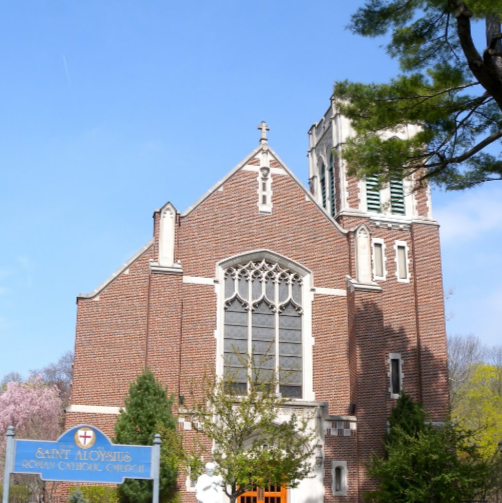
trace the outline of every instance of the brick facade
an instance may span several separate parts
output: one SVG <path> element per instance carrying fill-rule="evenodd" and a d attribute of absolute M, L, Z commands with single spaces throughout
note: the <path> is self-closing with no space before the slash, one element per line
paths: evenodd
<path fill-rule="evenodd" d="M 269 251 L 310 271 L 312 285 L 303 295 L 311 317 L 310 340 L 304 339 L 304 347 L 312 343 L 312 399 L 305 406 L 320 410 L 318 416 L 323 462 L 315 481 L 319 501 L 356 503 L 362 501 L 363 492 L 374 486 L 364 473 L 372 451 L 380 451 L 388 415 L 395 402 L 389 391 L 389 353 L 399 353 L 402 358 L 403 387 L 417 399 L 421 399 L 437 421 L 445 417 L 448 395 L 442 285 L 438 229 L 434 221 L 406 220 L 405 225 L 381 224 L 368 214 L 330 216 L 262 141 L 261 145 L 202 200 L 182 214 L 175 212 L 173 240 L 162 235 L 162 209 L 154 212 L 154 238 L 143 250 L 93 293 L 78 297 L 74 376 L 71 403 L 66 416 L 66 428 L 82 423 L 93 424 L 112 436 L 116 416 L 111 408 L 122 406 L 130 384 L 147 364 L 172 394 L 189 398 L 191 382 L 216 369 L 222 337 L 219 262 L 257 250 Z M 366 285 L 357 284 L 354 232 L 364 222 L 372 235 L 385 241 L 387 279 Z M 272 182 L 271 213 L 259 212 L 258 199 L 261 168 L 268 168 Z M 398 282 L 396 276 L 395 241 L 407 242 L 409 265 L 409 282 Z M 332 460 L 347 462 L 347 495 L 335 496 L 332 492 Z M 173 264 L 159 264 L 159 243 L 163 238 L 173 249 Z M 301 485 L 292 499 L 298 503 L 309 500 L 309 486 Z M 357 181 L 348 181 L 350 204 L 359 202 Z M 195 503 L 195 497 L 180 480 L 184 501 Z M 336 190 L 343 184 L 338 159 Z M 343 198 L 337 193 L 337 206 Z"/>

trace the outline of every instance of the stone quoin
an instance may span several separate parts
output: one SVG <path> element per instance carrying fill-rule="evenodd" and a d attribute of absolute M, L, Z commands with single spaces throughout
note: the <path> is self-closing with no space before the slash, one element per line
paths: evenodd
<path fill-rule="evenodd" d="M 373 179 L 359 180 L 347 176 L 342 145 L 352 133 L 349 122 L 339 114 L 334 98 L 327 112 L 309 131 L 309 189 L 303 186 L 268 144 L 266 122 L 259 125 L 259 146 L 191 207 L 181 213 L 170 202 L 154 212 L 154 238 L 92 293 L 78 296 L 74 374 L 71 401 L 66 414 L 66 429 L 82 423 L 94 425 L 110 436 L 130 384 L 147 365 L 174 396 L 188 397 L 190 382 L 199 380 L 207 369 L 220 375 L 225 371 L 224 359 L 229 347 L 238 347 L 243 354 L 273 343 L 276 368 L 287 368 L 290 377 L 280 384 L 279 392 L 291 400 L 282 412 L 308 413 L 318 434 L 314 458 L 315 476 L 301 482 L 298 488 L 280 491 L 281 503 L 362 502 L 364 492 L 375 485 L 365 474 L 372 451 L 381 452 L 388 416 L 402 388 L 423 403 L 435 422 L 444 420 L 448 406 L 447 360 L 438 223 L 432 217 L 430 194 L 425 188 L 413 193 L 413 180 L 395 181 L 381 188 Z M 182 403 L 176 405 L 180 429 L 188 440 L 194 431 Z M 194 483 L 180 479 L 183 502 L 195 503 Z M 412 126 L 399 134 L 413 134 Z M 231 363 L 238 372 L 239 362 Z"/>

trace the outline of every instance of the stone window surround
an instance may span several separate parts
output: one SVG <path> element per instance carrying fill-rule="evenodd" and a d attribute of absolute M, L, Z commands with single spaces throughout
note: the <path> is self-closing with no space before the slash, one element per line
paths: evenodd
<path fill-rule="evenodd" d="M 234 265 L 265 259 L 271 262 L 276 262 L 282 267 L 287 268 L 301 276 L 303 280 L 302 289 L 303 314 L 302 319 L 302 347 L 303 395 L 302 399 L 293 399 L 297 401 L 315 401 L 315 395 L 313 389 L 313 351 L 314 339 L 312 335 L 312 305 L 313 297 L 312 286 L 313 282 L 311 271 L 294 261 L 269 250 L 256 250 L 225 259 L 216 265 L 216 280 L 215 289 L 217 296 L 217 328 L 215 332 L 215 337 L 217 342 L 216 361 L 216 375 L 222 378 L 224 370 L 224 325 L 225 289 L 224 271 Z"/>
<path fill-rule="evenodd" d="M 400 390 L 404 389 L 403 388 L 403 380 L 404 376 L 403 371 L 403 361 L 402 357 L 400 353 L 389 353 L 387 363 L 389 369 L 387 374 L 389 379 L 389 388 L 388 390 L 392 399 L 398 399 L 400 394 L 393 393 L 392 382 L 392 360 L 399 360 L 399 380 Z"/>
<path fill-rule="evenodd" d="M 386 264 L 387 260 L 386 253 L 386 247 L 384 239 L 380 238 L 372 238 L 372 265 L 373 263 L 372 271 L 374 280 L 385 281 L 387 277 L 387 271 Z M 382 264 L 383 276 L 376 276 L 376 263 L 375 248 L 375 244 L 382 244 Z"/>
<path fill-rule="evenodd" d="M 271 213 L 273 205 L 272 202 L 272 197 L 273 193 L 272 188 L 272 173 L 270 168 L 266 166 L 261 166 L 259 169 L 259 173 L 257 178 L 258 186 L 258 208 L 260 213 Z"/>
<path fill-rule="evenodd" d="M 410 283 L 410 267 L 409 248 L 407 242 L 405 241 L 396 240 L 394 244 L 395 259 L 396 271 L 396 278 L 398 282 L 403 283 Z M 406 278 L 399 278 L 399 274 L 398 249 L 402 246 L 405 250 L 405 258 L 406 274 Z"/>
<path fill-rule="evenodd" d="M 347 461 L 341 461 L 333 460 L 332 463 L 331 473 L 332 477 L 332 494 L 335 496 L 347 496 L 348 490 L 348 482 L 347 465 Z M 341 468 L 341 489 L 337 492 L 335 485 L 335 474 L 336 468 Z"/>

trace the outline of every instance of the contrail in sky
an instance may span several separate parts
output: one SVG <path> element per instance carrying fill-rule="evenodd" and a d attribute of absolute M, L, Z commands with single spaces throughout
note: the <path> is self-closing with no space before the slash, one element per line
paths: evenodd
<path fill-rule="evenodd" d="M 71 78 L 69 72 L 68 67 L 65 56 L 63 54 L 63 59 L 65 70 L 66 75 L 69 85 L 71 85 Z"/>

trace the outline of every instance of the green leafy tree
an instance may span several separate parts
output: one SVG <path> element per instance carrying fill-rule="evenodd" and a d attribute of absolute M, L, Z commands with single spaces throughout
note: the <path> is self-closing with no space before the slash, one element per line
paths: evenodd
<path fill-rule="evenodd" d="M 367 84 L 344 81 L 335 83 L 334 94 L 339 101 L 340 109 L 351 121 L 357 136 L 348 140 L 343 152 L 350 174 L 360 177 L 376 175 L 381 183 L 394 179 L 414 176 L 418 187 L 430 180 L 448 190 L 462 190 L 487 181 L 502 180 L 502 161 L 499 156 L 500 142 L 502 135 L 502 50 L 500 30 L 500 20 L 502 16 L 502 0 L 369 0 L 353 15 L 349 28 L 356 34 L 371 37 L 392 33 L 387 49 L 390 56 L 398 60 L 402 72 L 386 84 Z M 481 50 L 477 48 L 472 35 L 473 25 L 477 22 L 486 22 L 486 45 Z M 410 138 L 400 139 L 396 135 L 408 124 L 419 126 L 417 134 Z"/>
<path fill-rule="evenodd" d="M 459 391 L 460 397 L 452 411 L 452 415 L 463 427 L 478 430 L 477 441 L 484 457 L 489 458 L 497 454 L 498 448 L 498 442 L 502 440 L 502 367 L 486 364 L 479 364 L 474 367 L 469 380 L 465 382 Z"/>
<path fill-rule="evenodd" d="M 171 410 L 173 399 L 168 397 L 167 392 L 157 380 L 151 370 L 146 369 L 138 377 L 136 382 L 130 384 L 129 393 L 125 400 L 125 406 L 121 411 L 115 426 L 115 442 L 121 444 L 144 445 L 153 445 L 154 435 L 162 429 L 175 430 L 176 422 Z M 138 479 L 127 479 L 119 487 L 119 500 L 124 503 L 150 503 L 152 499 L 152 482 Z M 160 476 L 160 495 L 161 501 L 169 501 L 174 496 L 177 474 L 176 467 L 161 457 Z"/>
<path fill-rule="evenodd" d="M 72 487 L 70 490 L 70 495 L 69 499 L 70 503 L 79 503 L 77 502 L 72 502 L 70 499 L 75 492 L 79 492 L 81 497 L 80 501 L 84 501 L 87 503 L 117 503 L 118 499 L 118 494 L 117 489 L 118 488 L 104 485 L 100 485 L 96 486 L 92 486 Z"/>
<path fill-rule="evenodd" d="M 206 454 L 206 459 L 212 458 L 223 481 L 223 490 L 232 503 L 241 495 L 254 487 L 283 486 L 296 487 L 301 480 L 312 474 L 313 468 L 311 460 L 314 448 L 316 435 L 308 426 L 309 418 L 290 414 L 289 419 L 281 418 L 282 410 L 287 408 L 286 404 L 287 400 L 276 393 L 277 385 L 275 377 L 268 374 L 266 378 L 260 378 L 257 368 L 250 372 L 251 364 L 247 362 L 248 375 L 247 394 L 240 394 L 238 386 L 234 386 L 232 375 L 212 380 L 205 379 L 202 392 L 192 397 L 191 417 L 197 432 L 204 437 L 197 443 L 199 451 L 187 455 L 187 463 L 192 469 L 193 478 L 201 472 L 200 455 Z"/>
<path fill-rule="evenodd" d="M 491 461 L 484 459 L 474 440 L 474 435 L 472 431 L 459 428 L 449 423 L 439 426 L 432 426 L 422 405 L 413 401 L 407 394 L 402 393 L 389 419 L 389 433 L 385 445 L 385 453 L 383 457 L 373 456 L 368 471 L 369 475 L 378 479 L 377 489 L 366 494 L 365 499 L 377 503 L 437 503 L 456 502 L 483 499 L 491 488 L 494 467 Z"/>

